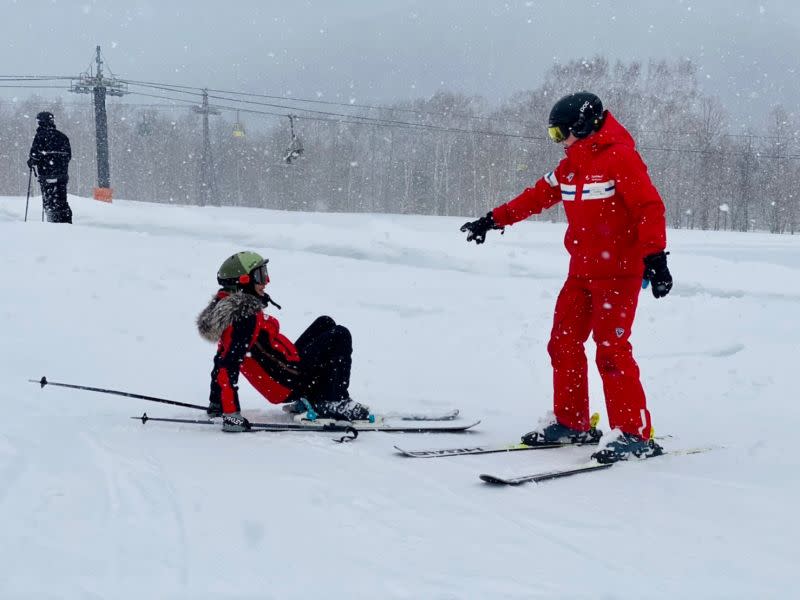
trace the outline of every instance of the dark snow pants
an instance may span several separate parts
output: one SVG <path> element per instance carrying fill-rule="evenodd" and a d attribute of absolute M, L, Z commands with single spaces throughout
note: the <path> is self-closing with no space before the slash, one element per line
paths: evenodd
<path fill-rule="evenodd" d="M 350 332 L 346 327 L 339 325 L 329 316 L 320 316 L 301 335 L 295 343 L 300 359 L 301 381 L 291 397 L 305 397 L 312 402 L 341 400 L 349 397 L 349 385 L 352 362 L 352 340 Z"/>
<path fill-rule="evenodd" d="M 67 200 L 67 179 L 41 179 L 40 183 L 43 205 L 48 222 L 57 223 L 72 223 L 72 212 Z"/>

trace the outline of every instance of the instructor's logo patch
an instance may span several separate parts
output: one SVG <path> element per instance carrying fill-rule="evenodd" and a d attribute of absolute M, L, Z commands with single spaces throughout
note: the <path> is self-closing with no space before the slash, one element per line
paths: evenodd
<path fill-rule="evenodd" d="M 619 327 L 615 329 L 615 333 L 618 338 L 623 337 L 621 336 L 625 333 L 625 329 L 620 327 Z"/>

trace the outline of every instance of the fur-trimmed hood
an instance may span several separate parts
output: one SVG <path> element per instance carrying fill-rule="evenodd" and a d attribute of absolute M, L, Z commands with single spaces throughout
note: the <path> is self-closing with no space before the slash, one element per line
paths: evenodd
<path fill-rule="evenodd" d="M 196 320 L 198 331 L 202 337 L 213 343 L 217 343 L 227 327 L 231 325 L 234 321 L 252 316 L 263 310 L 264 306 L 262 300 L 253 295 L 239 291 L 231 294 L 221 292 L 214 296 L 209 304 L 198 316 Z"/>

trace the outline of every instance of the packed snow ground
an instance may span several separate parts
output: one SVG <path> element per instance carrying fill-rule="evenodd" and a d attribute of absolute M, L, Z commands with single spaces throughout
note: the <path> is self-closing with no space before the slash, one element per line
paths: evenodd
<path fill-rule="evenodd" d="M 513 442 L 551 408 L 550 369 L 546 348 L 553 307 L 567 267 L 562 224 L 522 223 L 476 247 L 457 231 L 464 218 L 293 213 L 248 209 L 182 207 L 120 201 L 109 205 L 71 196 L 76 226 L 41 224 L 38 197 L 31 200 L 30 221 L 22 222 L 25 198 L 0 197 L 0 244 L 3 260 L 0 460 L 0 597 L 7 598 L 671 598 L 778 598 L 796 589 L 799 471 L 796 431 L 800 417 L 797 389 L 800 291 L 800 236 L 669 231 L 670 264 L 676 283 L 671 295 L 660 301 L 643 292 L 633 339 L 657 433 L 671 435 L 667 447 L 724 446 L 701 456 L 666 457 L 556 482 L 500 489 L 479 482 L 478 473 L 525 473 L 583 461 L 591 450 L 576 449 L 426 460 L 395 456 L 394 443 L 410 449 Z M 215 271 L 223 259 L 244 248 L 269 256 L 270 292 L 283 309 L 275 314 L 292 339 L 319 314 L 329 314 L 352 330 L 355 346 L 351 394 L 379 411 L 461 408 L 464 418 L 484 420 L 470 435 L 362 434 L 353 444 L 332 444 L 330 434 L 297 433 L 225 435 L 216 428 L 133 422 L 132 415 L 197 417 L 194 411 L 113 396 L 28 384 L 43 375 L 55 381 L 113 388 L 205 404 L 213 349 L 195 330 L 194 319 L 215 290 Z M 267 419 L 279 415 L 242 380 L 240 394 L 249 417 Z M 589 342 L 593 408 L 606 415 Z"/>

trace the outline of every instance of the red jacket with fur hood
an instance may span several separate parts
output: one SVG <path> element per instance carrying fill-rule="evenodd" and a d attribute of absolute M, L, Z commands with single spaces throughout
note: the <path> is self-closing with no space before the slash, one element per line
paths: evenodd
<path fill-rule="evenodd" d="M 211 377 L 210 404 L 221 404 L 224 413 L 236 412 L 240 410 L 237 386 L 240 372 L 271 403 L 278 404 L 286 401 L 300 380 L 300 358 L 294 344 L 280 332 L 278 320 L 263 313 L 263 301 L 254 295 L 242 292 L 230 293 L 220 290 L 197 318 L 198 330 L 202 337 L 218 345 Z"/>

